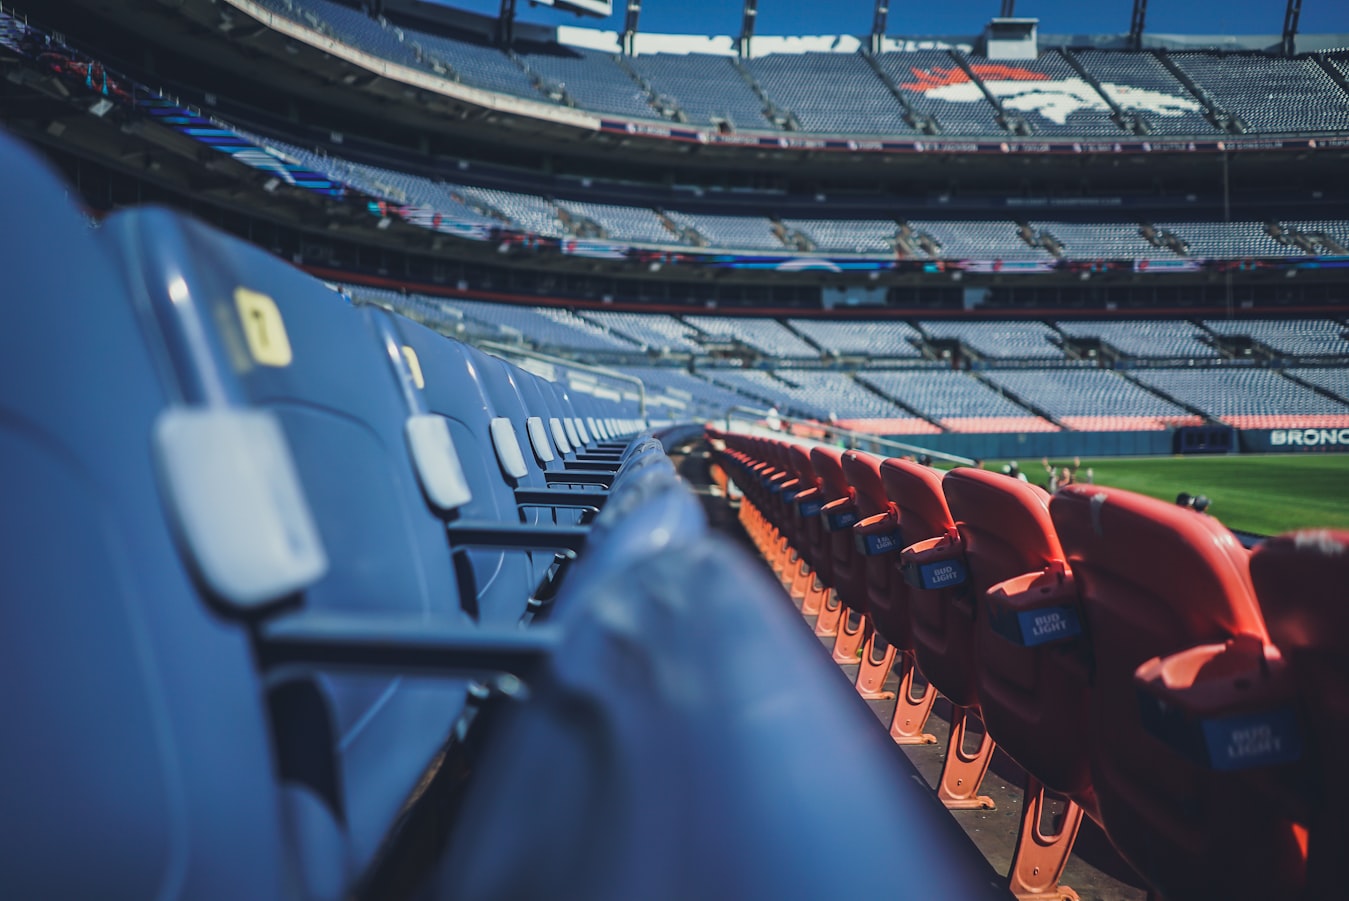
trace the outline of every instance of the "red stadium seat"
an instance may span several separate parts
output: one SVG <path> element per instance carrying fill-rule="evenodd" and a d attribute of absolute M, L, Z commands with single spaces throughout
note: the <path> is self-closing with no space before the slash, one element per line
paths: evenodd
<path fill-rule="evenodd" d="M 936 697 L 936 690 L 928 683 L 920 696 L 914 697 L 913 692 L 918 668 L 914 653 L 915 643 L 910 614 L 911 587 L 901 579 L 895 579 L 890 593 L 869 595 L 868 602 L 875 628 L 885 640 L 898 649 L 896 660 L 900 681 L 895 712 L 890 728 L 891 737 L 898 743 L 905 744 L 935 742 L 935 737 L 922 731 Z M 893 503 L 898 514 L 901 540 L 905 544 L 944 533 L 953 523 L 940 487 L 940 476 L 936 471 L 907 460 L 887 459 L 881 465 L 881 477 L 887 499 Z"/>
<path fill-rule="evenodd" d="M 1244 788 L 1241 774 L 1215 770 L 1178 751 L 1162 728 L 1189 707 L 1178 665 L 1166 666 L 1164 658 L 1200 645 L 1220 645 L 1245 635 L 1238 643 L 1259 649 L 1269 641 L 1248 572 L 1249 555 L 1226 528 L 1214 519 L 1174 505 L 1121 490 L 1075 484 L 1059 491 L 1049 503 L 1052 518 L 1078 588 L 1095 666 L 1090 718 L 1091 776 L 1102 822 L 1113 844 L 1160 894 L 1169 898 L 1290 897 L 1300 880 L 1304 857 L 1298 828 L 1266 797 Z M 1174 706 L 1162 700 L 1168 681 L 1179 703 Z"/>
<path fill-rule="evenodd" d="M 1284 535 L 1263 543 L 1251 557 L 1251 574 L 1271 638 L 1286 661 L 1305 734 L 1305 763 L 1296 802 L 1306 805 L 1309 836 L 1306 897 L 1331 897 L 1344 893 L 1340 854 L 1349 844 L 1349 830 L 1344 819 L 1349 790 L 1335 769 L 1349 742 L 1349 607 L 1342 602 L 1349 579 L 1349 532 L 1317 530 Z"/>
<path fill-rule="evenodd" d="M 943 490 L 961 536 L 973 591 L 977 597 L 974 670 L 982 716 L 990 736 L 1028 772 L 1022 826 L 1008 881 L 1017 897 L 1057 896 L 1059 879 L 1070 855 L 1082 814 L 1078 799 L 1091 806 L 1087 729 L 1090 662 L 1078 628 L 1035 629 L 1046 621 L 1075 625 L 1077 601 L 1048 509 L 1049 494 L 1036 486 L 984 470 L 954 469 L 943 480 Z M 1058 833 L 1043 833 L 1039 814 L 1044 809 L 1046 787 L 1070 798 Z M 1060 613 L 1065 594 L 1071 613 Z"/>
<path fill-rule="evenodd" d="M 787 448 L 789 463 L 799 482 L 791 502 L 790 518 L 793 545 L 799 557 L 799 564 L 788 589 L 793 598 L 802 600 L 802 614 L 817 615 L 825 588 L 816 576 L 816 564 L 812 557 L 812 548 L 819 543 L 818 532 L 822 528 L 817 506 L 822 489 L 820 481 L 811 463 L 809 451 L 798 443 L 788 443 Z"/>
<path fill-rule="evenodd" d="M 873 603 L 885 604 L 901 582 L 896 565 L 897 555 L 904 545 L 900 537 L 898 508 L 886 497 L 881 475 L 881 458 L 858 451 L 849 451 L 843 455 L 843 471 L 854 490 L 859 522 L 853 526 L 854 547 L 859 558 L 857 565 L 860 587 L 859 609 L 865 614 L 861 628 L 863 644 L 856 685 L 860 694 L 866 699 L 882 699 L 893 696 L 883 687 L 894 660 L 895 648 L 878 635 L 871 620 Z"/>
<path fill-rule="evenodd" d="M 953 705 L 948 750 L 937 792 L 943 803 L 952 808 L 993 807 L 992 799 L 977 792 L 993 756 L 994 743 L 985 730 L 975 751 L 969 751 L 970 726 L 978 723 L 978 696 L 974 673 L 974 636 L 976 596 L 965 559 L 963 541 L 947 507 L 941 481 L 933 470 L 910 464 L 907 491 L 915 495 L 931 494 L 930 504 L 939 500 L 947 516 L 938 533 L 918 536 L 906 528 L 905 540 L 910 542 L 901 554 L 901 569 L 909 586 L 910 620 L 917 664 L 925 676 Z"/>
<path fill-rule="evenodd" d="M 844 477 L 842 469 L 842 450 L 827 446 L 815 446 L 810 452 L 812 466 L 821 481 L 823 505 L 820 512 L 822 527 L 818 543 L 813 549 L 823 583 L 830 588 L 837 603 L 830 605 L 828 594 L 820 609 L 816 625 L 816 634 L 827 637 L 835 635 L 846 610 L 839 584 L 850 575 L 848 564 L 851 536 L 848 530 L 857 519 L 852 490 Z M 836 542 L 843 543 L 842 550 L 836 556 L 834 548 Z M 844 565 L 836 567 L 836 562 L 841 556 Z"/>

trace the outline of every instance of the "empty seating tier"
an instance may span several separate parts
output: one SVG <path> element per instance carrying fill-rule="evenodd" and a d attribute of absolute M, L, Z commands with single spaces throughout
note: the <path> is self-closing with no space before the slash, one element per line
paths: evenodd
<path fill-rule="evenodd" d="M 711 337 L 710 341 L 727 340 L 738 340 L 768 356 L 782 358 L 816 358 L 821 353 L 774 319 L 758 317 L 689 316 L 684 320 Z"/>
<path fill-rule="evenodd" d="M 1259 132 L 1314 132 L 1340 130 L 1349 127 L 1349 95 L 1310 57 L 1288 58 L 1263 54 L 1203 52 L 1175 52 L 1169 57 L 1218 101 L 1227 112 L 1240 118 L 1251 130 Z"/>
<path fill-rule="evenodd" d="M 1140 320 L 1127 322 L 1115 321 L 1061 321 L 1056 324 L 1066 337 L 1077 340 L 1098 340 L 1128 357 L 1158 358 L 1164 359 L 1217 357 L 1218 349 L 1200 340 L 1205 335 L 1202 329 L 1188 320 Z"/>
<path fill-rule="evenodd" d="M 1063 351 L 1050 340 L 1057 337 L 1053 329 L 1040 322 L 990 322 L 924 321 L 919 323 L 921 329 L 931 338 L 944 339 L 956 339 L 981 356 L 991 358 L 1063 359 Z"/>
<path fill-rule="evenodd" d="M 1057 431 L 1058 427 L 1005 397 L 967 372 L 929 371 L 914 372 L 873 370 L 858 374 L 860 379 L 907 408 L 915 411 L 953 432 L 990 432 Z"/>
<path fill-rule="evenodd" d="M 841 355 L 849 354 L 883 358 L 921 357 L 921 353 L 915 343 L 921 340 L 921 334 L 906 322 L 896 321 L 841 321 L 806 319 L 791 319 L 787 322 L 794 330 L 807 337 L 826 351 Z"/>
<path fill-rule="evenodd" d="M 1038 371 L 1018 370 L 989 370 L 983 374 L 989 381 L 1010 392 L 1023 401 L 1044 411 L 1069 428 L 1086 431 L 1117 431 L 1152 430 L 1178 426 L 1203 424 L 1201 418 L 1111 371 L 1096 369 L 1059 369 Z"/>
<path fill-rule="evenodd" d="M 763 115 L 764 103 L 743 79 L 730 58 L 700 54 L 658 54 L 640 55 L 629 60 L 629 65 L 647 81 L 654 93 L 671 99 L 684 114 L 689 124 L 701 126 L 724 126 L 732 130 L 771 130 L 775 128 Z"/>
<path fill-rule="evenodd" d="M 1349 353 L 1349 341 L 1345 339 L 1346 327 L 1337 321 L 1325 319 L 1303 319 L 1299 320 L 1205 320 L 1205 327 L 1218 334 L 1228 337 L 1247 337 L 1279 354 L 1291 357 L 1340 356 Z"/>
<path fill-rule="evenodd" d="M 1349 405 L 1322 395 L 1269 370 L 1231 369 L 1181 370 L 1154 369 L 1137 371 L 1134 375 L 1144 385 L 1159 390 L 1183 403 L 1201 410 L 1207 415 L 1239 428 L 1336 428 L 1349 426 Z"/>
<path fill-rule="evenodd" d="M 828 134 L 913 134 L 915 129 L 904 120 L 902 106 L 861 55 L 810 52 L 799 54 L 775 54 L 745 61 L 743 65 L 761 86 L 768 98 L 781 108 L 791 112 L 801 131 Z"/>

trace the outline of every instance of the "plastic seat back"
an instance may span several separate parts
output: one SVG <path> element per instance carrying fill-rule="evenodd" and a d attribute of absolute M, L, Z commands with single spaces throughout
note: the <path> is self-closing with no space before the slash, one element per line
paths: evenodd
<path fill-rule="evenodd" d="M 190 219 L 163 210 L 147 209 L 116 213 L 105 225 L 154 313 L 163 350 L 175 362 L 180 384 L 208 371 L 224 391 L 254 409 L 270 411 L 281 424 L 331 564 L 327 576 L 302 593 L 306 610 L 347 614 L 366 612 L 472 625 L 461 605 L 442 520 L 430 507 L 412 464 L 407 435 L 410 419 L 402 354 L 372 339 L 380 311 L 354 308 L 323 284 L 261 250 Z M 369 864 L 425 770 L 446 741 L 466 701 L 466 680 L 297 673 L 287 695 L 295 707 L 277 715 L 295 720 L 329 721 L 329 732 L 313 726 L 307 764 L 326 774 L 323 799 L 326 818 L 309 809 L 291 812 L 308 823 L 303 854 L 335 857 L 344 843 L 356 871 Z"/>
<path fill-rule="evenodd" d="M 421 374 L 420 392 L 429 411 L 446 419 L 472 497 L 449 516 L 519 524 L 522 518 L 513 493 L 496 461 L 491 432 L 492 410 L 482 386 L 479 360 L 465 345 L 399 316 L 395 321 L 401 340 L 415 354 Z M 454 549 L 460 594 L 479 623 L 514 624 L 524 613 L 534 585 L 533 568 L 528 552 L 478 548 Z"/>
<path fill-rule="evenodd" d="M 920 872 L 931 897 L 976 900 L 1007 897 L 978 851 L 897 754 L 864 705 L 838 696 L 837 673 L 761 569 L 709 536 L 681 553 L 631 559 L 586 586 L 593 603 L 575 609 L 549 678 L 500 724 L 464 806 L 462 837 L 441 868 L 436 897 L 495 898 L 678 899 L 731 897 L 826 898 L 838 895 L 838 874 L 818 861 L 850 858 L 848 888 L 864 898 L 893 893 L 895 872 Z M 825 759 L 849 778 L 801 780 Z M 530 866 L 520 866 L 519 849 L 532 848 Z M 818 854 L 793 853 L 806 846 Z"/>
<path fill-rule="evenodd" d="M 1223 777 L 1181 755 L 1146 726 L 1135 673 L 1143 663 L 1201 645 L 1219 644 L 1244 635 L 1258 642 L 1268 639 L 1249 576 L 1249 554 L 1219 521 L 1175 505 L 1126 491 L 1075 484 L 1059 491 L 1049 503 L 1052 518 L 1079 592 L 1095 666 L 1091 698 L 1091 775 L 1103 824 L 1116 847 L 1162 895 L 1177 897 L 1241 897 L 1286 891 L 1287 874 L 1300 868 L 1302 852 L 1294 827 L 1253 796 L 1222 789 Z"/>
<path fill-rule="evenodd" d="M 881 473 L 882 460 L 874 455 L 856 451 L 848 451 L 843 455 L 842 464 L 845 476 L 854 490 L 859 522 L 853 527 L 854 548 L 860 560 L 860 573 L 866 612 L 874 617 L 874 611 L 887 609 L 900 581 L 896 555 L 904 546 L 900 530 L 898 509 L 886 495 Z"/>
<path fill-rule="evenodd" d="M 1349 531 L 1307 530 L 1270 539 L 1255 549 L 1250 562 L 1251 575 L 1269 634 L 1289 667 L 1305 734 L 1302 784 L 1310 788 L 1293 802 L 1309 806 L 1308 897 L 1333 896 L 1340 888 L 1340 854 L 1349 836 L 1343 820 L 1344 805 L 1349 798 L 1342 780 L 1333 771 L 1343 749 L 1349 745 L 1349 609 L 1342 601 L 1349 578 Z"/>
<path fill-rule="evenodd" d="M 843 452 L 836 448 L 818 445 L 810 450 L 811 465 L 820 481 L 823 506 L 820 513 L 821 527 L 814 550 L 817 570 L 825 584 L 839 590 L 839 584 L 848 574 L 835 569 L 837 557 L 846 557 L 846 553 L 835 554 L 835 544 L 852 540 L 848 531 L 857 518 L 852 499 L 852 490 L 843 474 L 842 465 Z"/>
<path fill-rule="evenodd" d="M 1090 660 L 1076 617 L 1076 598 L 1067 576 L 1065 558 L 1048 510 L 1049 495 L 1039 487 L 992 472 L 964 468 L 951 470 L 943 479 L 943 490 L 959 531 L 976 599 L 976 638 L 972 660 L 983 719 L 994 740 L 1023 767 L 1051 788 L 1070 795 L 1084 792 L 1090 784 L 1087 720 Z M 1020 590 L 1006 581 L 1033 574 L 1045 576 L 1034 581 L 1030 610 L 1005 611 L 987 597 L 992 588 L 1000 599 L 1003 593 Z M 1044 598 L 1055 593 L 1067 607 L 1067 612 Z M 1052 583 L 1052 592 L 1041 591 L 1047 579 Z"/>
<path fill-rule="evenodd" d="M 5 322 L 0 334 L 0 566 L 3 577 L 1 678 L 7 687 L 0 761 L 7 773 L 0 827 L 0 897 L 108 897 L 285 898 L 293 885 L 264 685 L 254 667 L 248 632 L 242 620 L 205 595 L 177 546 L 154 450 L 158 428 L 181 402 L 165 385 L 113 256 L 70 201 L 67 187 L 26 148 L 0 133 L 0 186 L 24 216 L 0 244 Z"/>
<path fill-rule="evenodd" d="M 887 498 L 897 507 L 902 540 L 907 546 L 944 535 L 955 526 L 941 489 L 941 476 L 937 471 L 910 461 L 892 458 L 882 462 L 881 475 Z M 935 657 L 935 665 L 940 668 L 940 659 L 945 650 L 945 615 L 937 601 L 924 599 L 921 639 L 917 614 L 914 609 L 919 592 L 904 582 L 875 613 L 876 628 L 886 640 L 900 649 L 920 651 L 926 645 L 928 657 Z M 946 689 L 936 682 L 920 654 L 918 660 L 924 675 L 944 693 Z"/>

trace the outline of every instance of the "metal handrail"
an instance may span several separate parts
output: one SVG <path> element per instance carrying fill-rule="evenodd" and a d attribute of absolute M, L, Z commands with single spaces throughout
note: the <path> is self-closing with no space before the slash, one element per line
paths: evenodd
<path fill-rule="evenodd" d="M 645 420 L 647 412 L 646 393 L 645 384 L 640 378 L 603 367 L 584 364 L 532 350 L 491 341 L 476 341 L 475 345 L 485 350 L 492 351 L 498 356 L 510 354 L 539 360 L 550 364 L 584 371 L 614 379 L 633 383 L 637 386 L 639 395 L 639 416 Z"/>
<path fill-rule="evenodd" d="M 893 448 L 907 453 L 920 454 L 962 465 L 974 465 L 973 459 L 870 434 L 858 432 L 815 420 L 802 419 L 753 407 L 735 406 L 726 410 L 726 424 L 729 432 L 733 418 L 757 421 L 773 417 L 787 423 L 800 425 L 812 429 L 823 430 L 846 439 L 850 449 L 870 449 L 876 451 Z"/>

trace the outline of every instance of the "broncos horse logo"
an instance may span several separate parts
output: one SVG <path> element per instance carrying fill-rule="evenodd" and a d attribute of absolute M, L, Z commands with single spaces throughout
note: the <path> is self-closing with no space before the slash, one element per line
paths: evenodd
<path fill-rule="evenodd" d="M 1024 68 L 997 64 L 977 64 L 970 67 L 987 88 L 1007 109 L 1019 112 L 1036 112 L 1046 119 L 1063 126 L 1071 114 L 1084 110 L 1109 111 L 1109 104 L 1089 83 L 1080 78 L 1053 79 L 1049 75 Z M 935 67 L 927 70 L 911 68 L 915 81 L 902 84 L 902 88 L 939 100 L 958 103 L 974 103 L 984 99 L 982 90 L 960 67 Z M 1119 106 L 1151 113 L 1160 116 L 1178 116 L 1201 108 L 1199 103 L 1192 99 L 1159 91 L 1106 82 L 1100 86 Z"/>

